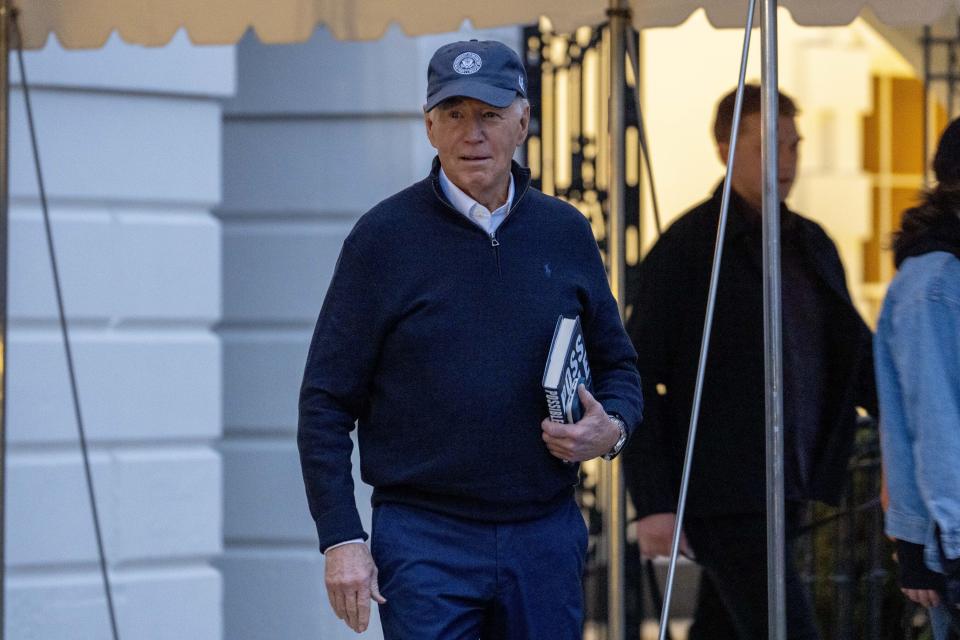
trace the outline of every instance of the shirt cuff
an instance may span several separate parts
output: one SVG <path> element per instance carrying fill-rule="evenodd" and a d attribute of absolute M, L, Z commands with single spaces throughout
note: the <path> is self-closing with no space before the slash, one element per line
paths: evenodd
<path fill-rule="evenodd" d="M 923 545 L 897 539 L 896 544 L 901 587 L 911 589 L 930 589 L 943 590 L 943 576 L 927 568 L 923 560 L 924 550 Z"/>
<path fill-rule="evenodd" d="M 960 578 L 960 554 L 956 552 L 960 546 L 960 536 L 955 534 L 951 535 L 943 532 L 937 524 L 935 531 L 939 548 L 940 558 L 945 574 L 952 577 Z"/>
<path fill-rule="evenodd" d="M 335 548 L 346 545 L 351 544 L 359 543 L 363 543 L 365 541 L 361 538 L 356 538 L 331 545 L 324 550 L 324 555 L 329 551 Z"/>

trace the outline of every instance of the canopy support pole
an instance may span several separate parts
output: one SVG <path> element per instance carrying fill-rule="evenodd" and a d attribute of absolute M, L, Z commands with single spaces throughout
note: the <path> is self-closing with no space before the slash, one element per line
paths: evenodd
<path fill-rule="evenodd" d="M 609 127 L 611 159 L 609 185 L 608 252 L 611 289 L 618 303 L 621 319 L 624 320 L 625 280 L 625 203 L 626 199 L 625 176 L 625 105 L 626 101 L 625 80 L 626 39 L 631 23 L 627 0 L 611 0 L 608 11 L 610 36 L 610 72 Z M 620 457 L 604 464 L 603 480 L 605 485 L 604 524 L 607 564 L 607 595 L 608 615 L 607 640 L 626 640 L 625 593 L 625 492 Z"/>
<path fill-rule="evenodd" d="M 763 216 L 764 347 L 765 357 L 766 469 L 767 511 L 768 638 L 782 640 L 786 639 L 785 596 L 785 536 L 783 400 L 781 280 L 780 261 L 780 204 L 778 170 L 778 135 L 779 111 L 777 29 L 777 0 L 763 0 L 761 7 L 762 77 Z"/>

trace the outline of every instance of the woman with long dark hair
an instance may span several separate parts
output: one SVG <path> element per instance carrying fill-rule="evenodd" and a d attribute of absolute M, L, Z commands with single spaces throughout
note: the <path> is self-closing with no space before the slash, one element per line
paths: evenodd
<path fill-rule="evenodd" d="M 934 162 L 937 186 L 924 193 L 922 204 L 904 213 L 902 228 L 892 243 L 898 273 L 889 287 L 878 324 L 874 347 L 881 420 L 881 442 L 890 498 L 886 519 L 886 533 L 897 540 L 901 590 L 911 600 L 929 608 L 935 639 L 947 639 L 951 625 L 960 630 L 960 457 L 960 118 L 950 124 L 940 140 Z"/>

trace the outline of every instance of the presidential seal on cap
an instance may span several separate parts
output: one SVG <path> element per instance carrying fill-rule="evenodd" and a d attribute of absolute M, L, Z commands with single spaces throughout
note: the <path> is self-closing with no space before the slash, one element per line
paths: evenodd
<path fill-rule="evenodd" d="M 509 47 L 499 42 L 471 40 L 448 44 L 435 51 L 428 68 L 428 81 L 425 111 L 429 111 L 442 101 L 454 97 L 474 98 L 495 107 L 502 108 L 509 106 L 517 96 L 526 97 L 526 73 L 520 57 Z"/>

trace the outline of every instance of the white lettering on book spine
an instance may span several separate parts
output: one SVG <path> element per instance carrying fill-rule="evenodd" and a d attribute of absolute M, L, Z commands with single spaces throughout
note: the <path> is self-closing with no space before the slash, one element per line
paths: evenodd
<path fill-rule="evenodd" d="M 546 392 L 546 396 L 549 414 L 552 421 L 559 422 L 564 422 L 564 417 L 563 406 L 557 389 L 548 389 Z"/>
<path fill-rule="evenodd" d="M 584 383 L 589 390 L 591 386 L 591 378 L 586 349 L 579 318 L 567 318 L 561 315 L 558 319 L 551 342 L 542 382 L 550 419 L 557 422 L 572 423 L 581 418 L 582 408 L 577 395 L 578 384 Z"/>
<path fill-rule="evenodd" d="M 568 365 L 565 369 L 561 397 L 561 404 L 564 408 L 571 405 L 576 394 L 578 385 L 582 382 L 587 382 L 590 378 L 590 373 L 583 341 L 582 334 L 577 334 L 574 348 L 570 350 Z"/>

